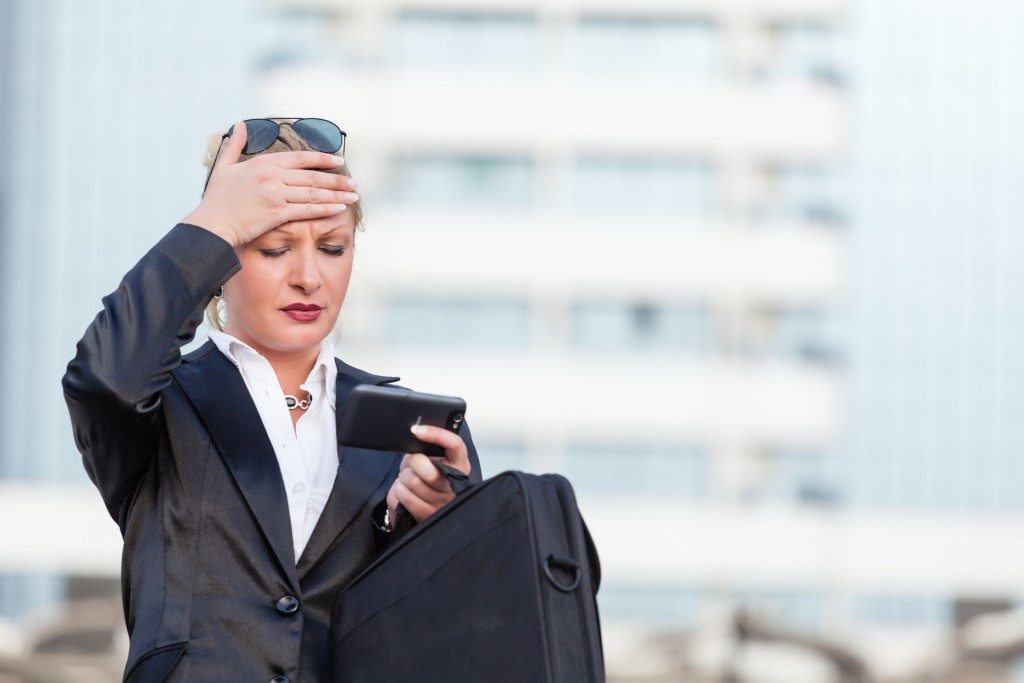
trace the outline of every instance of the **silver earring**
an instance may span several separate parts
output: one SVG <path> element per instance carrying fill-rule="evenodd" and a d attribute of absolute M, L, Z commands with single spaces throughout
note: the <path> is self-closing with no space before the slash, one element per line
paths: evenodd
<path fill-rule="evenodd" d="M 224 289 L 223 285 L 221 285 L 218 291 L 218 292 L 213 295 L 214 298 L 220 299 L 222 298 L 224 293 Z"/>

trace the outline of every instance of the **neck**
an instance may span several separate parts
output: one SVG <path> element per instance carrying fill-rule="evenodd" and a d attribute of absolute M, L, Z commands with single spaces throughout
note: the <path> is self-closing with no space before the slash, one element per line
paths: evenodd
<path fill-rule="evenodd" d="M 229 329 L 225 329 L 226 333 L 231 335 L 250 346 L 268 361 L 275 373 L 284 393 L 302 397 L 301 384 L 305 381 L 315 364 L 320 352 L 320 345 L 303 349 L 288 351 L 283 351 L 264 347 L 243 335 Z"/>

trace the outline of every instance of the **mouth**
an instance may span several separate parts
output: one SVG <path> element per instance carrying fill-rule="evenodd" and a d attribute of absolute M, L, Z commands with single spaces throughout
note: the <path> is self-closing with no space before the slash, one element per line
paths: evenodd
<path fill-rule="evenodd" d="M 320 315 L 323 309 L 320 305 L 312 304 L 294 303 L 279 309 L 295 321 L 306 322 L 315 321 Z"/>

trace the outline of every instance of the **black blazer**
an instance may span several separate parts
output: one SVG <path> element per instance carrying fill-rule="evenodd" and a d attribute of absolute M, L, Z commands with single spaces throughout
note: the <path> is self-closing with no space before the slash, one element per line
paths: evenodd
<path fill-rule="evenodd" d="M 124 680 L 144 682 L 327 681 L 330 609 L 339 590 L 372 560 L 381 543 L 371 519 L 397 474 L 402 454 L 339 446 L 339 468 L 332 493 L 302 556 L 295 562 L 284 486 L 274 451 L 239 371 L 210 341 L 183 358 L 178 349 L 192 339 L 213 293 L 241 267 L 230 243 L 202 228 L 180 223 L 154 246 L 103 301 L 103 308 L 88 328 L 62 381 L 76 441 L 86 469 L 123 536 L 122 593 L 130 646 Z M 373 375 L 337 360 L 337 415 L 340 419 L 348 392 L 360 383 L 389 384 L 399 378 Z M 475 479 L 479 481 L 479 462 L 468 428 L 463 428 Z"/>

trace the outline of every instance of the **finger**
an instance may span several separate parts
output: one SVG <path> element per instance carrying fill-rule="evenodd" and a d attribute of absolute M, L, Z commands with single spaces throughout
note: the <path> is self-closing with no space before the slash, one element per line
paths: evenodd
<path fill-rule="evenodd" d="M 414 425 L 411 429 L 415 436 L 423 441 L 441 446 L 445 451 L 445 463 L 468 475 L 471 470 L 467 449 L 465 443 L 459 435 L 440 427 L 424 425 Z"/>
<path fill-rule="evenodd" d="M 288 152 L 275 152 L 263 156 L 272 160 L 275 165 L 282 168 L 291 169 L 337 168 L 343 165 L 345 161 L 342 157 L 320 152 L 306 151 L 290 151 Z"/>
<path fill-rule="evenodd" d="M 217 163 L 227 165 L 238 163 L 247 140 L 247 129 L 244 121 L 240 120 L 235 125 L 231 136 L 224 145 Z"/>
<path fill-rule="evenodd" d="M 387 502 L 387 506 L 389 510 L 390 521 L 394 523 L 397 507 L 399 503 L 395 489 L 396 480 L 392 485 L 386 497 Z"/>
<path fill-rule="evenodd" d="M 422 521 L 431 515 L 437 509 L 422 500 L 411 491 L 400 481 L 397 480 L 393 488 L 395 492 L 397 499 L 418 522 Z"/>
<path fill-rule="evenodd" d="M 409 490 L 422 500 L 434 506 L 439 506 L 444 504 L 454 497 L 450 490 L 446 492 L 434 488 L 423 480 L 412 468 L 407 468 L 400 473 L 398 480 Z"/>
<path fill-rule="evenodd" d="M 410 483 L 410 478 L 414 477 L 436 492 L 446 494 L 450 492 L 451 488 L 447 479 L 425 455 L 417 453 L 411 455 L 409 462 L 410 466 L 400 473 L 406 477 L 403 481 Z"/>
<path fill-rule="evenodd" d="M 358 189 L 359 185 L 357 181 L 349 176 L 309 169 L 303 170 L 289 168 L 280 170 L 280 177 L 286 185 L 301 187 L 318 187 L 329 190 L 354 191 Z"/>
<path fill-rule="evenodd" d="M 357 202 L 360 197 L 356 193 L 323 189 L 315 187 L 288 187 L 285 191 L 285 200 L 291 203 L 320 203 L 351 204 Z"/>

